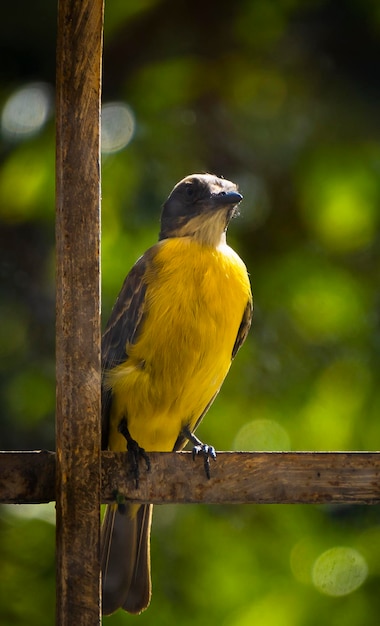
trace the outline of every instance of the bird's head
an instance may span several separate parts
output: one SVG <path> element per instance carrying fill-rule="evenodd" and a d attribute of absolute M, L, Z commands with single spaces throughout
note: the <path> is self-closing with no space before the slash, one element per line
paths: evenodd
<path fill-rule="evenodd" d="M 176 185 L 163 206 L 161 217 L 161 229 L 159 239 L 178 237 L 192 237 L 204 244 L 216 247 L 225 241 L 225 234 L 230 220 L 237 211 L 237 207 L 243 196 L 238 192 L 237 187 L 234 183 L 209 174 L 195 174 L 186 177 Z"/>

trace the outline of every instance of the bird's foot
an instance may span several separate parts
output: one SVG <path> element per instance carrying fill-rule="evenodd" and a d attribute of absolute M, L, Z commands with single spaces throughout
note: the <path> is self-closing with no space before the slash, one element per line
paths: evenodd
<path fill-rule="evenodd" d="M 204 464 L 204 468 L 207 479 L 210 479 L 210 458 L 215 461 L 216 459 L 216 452 L 214 447 L 207 444 L 202 443 L 189 429 L 184 429 L 183 433 L 185 437 L 191 441 L 194 445 L 192 450 L 192 454 L 193 460 L 200 455 L 203 457 Z"/>
<path fill-rule="evenodd" d="M 132 438 L 129 432 L 126 419 L 123 417 L 119 424 L 118 429 L 121 434 L 125 437 L 127 444 L 127 450 L 130 456 L 131 471 L 133 475 L 135 482 L 136 490 L 139 486 L 139 476 L 140 478 L 139 461 L 141 457 L 145 462 L 147 471 L 150 471 L 151 466 L 149 457 L 144 448 L 140 447 L 136 440 Z"/>

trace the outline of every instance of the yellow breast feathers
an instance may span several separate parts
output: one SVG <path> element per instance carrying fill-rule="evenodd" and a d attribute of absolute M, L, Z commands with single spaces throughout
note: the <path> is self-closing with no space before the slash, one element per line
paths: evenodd
<path fill-rule="evenodd" d="M 106 381 L 107 387 L 112 389 L 112 403 L 110 445 L 112 449 L 125 450 L 125 439 L 116 430 L 122 416 L 127 416 L 130 435 L 146 450 L 171 451 L 182 428 L 187 425 L 192 429 L 207 406 L 217 393 L 230 367 L 234 346 L 246 308 L 251 302 L 251 292 L 246 267 L 237 254 L 225 243 L 216 248 L 202 245 L 192 238 L 181 237 L 162 240 L 149 251 L 150 259 L 142 280 L 146 286 L 143 317 L 139 334 L 135 343 L 126 347 L 127 359 L 108 373 Z"/>

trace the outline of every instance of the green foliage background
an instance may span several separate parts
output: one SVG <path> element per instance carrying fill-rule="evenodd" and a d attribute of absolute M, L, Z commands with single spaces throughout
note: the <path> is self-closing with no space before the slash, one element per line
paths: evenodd
<path fill-rule="evenodd" d="M 238 182 L 244 195 L 240 218 L 230 226 L 229 240 L 245 260 L 251 275 L 256 307 L 253 329 L 212 409 L 198 432 L 218 449 L 377 449 L 380 441 L 379 326 L 380 72 L 380 9 L 374 0 L 245 0 L 189 3 L 182 0 L 107 0 L 106 11 L 104 69 L 104 102 L 126 102 L 136 120 L 134 137 L 124 150 L 103 157 L 103 313 L 106 320 L 126 272 L 142 252 L 157 239 L 160 206 L 175 183 L 190 172 L 210 171 Z M 156 506 L 152 541 L 153 597 L 150 609 L 138 618 L 119 613 L 103 620 L 109 626 L 135 621 L 143 624 L 192 624 L 313 626 L 320 623 L 377 626 L 379 610 L 380 521 L 378 507 L 246 506 Z M 54 448 L 54 121 L 52 115 L 37 135 L 26 138 L 3 136 L 0 152 L 0 386 L 1 400 L 0 449 Z M 54 507 L 39 505 L 0 508 L 0 622 L 2 626 L 47 625 L 54 623 Z M 0 107 L 19 88 L 37 80 L 54 85 L 55 5 L 45 0 L 4 5 L 0 27 L 1 58 Z M 352 593 L 335 597 L 319 591 L 314 574 L 317 560 L 326 550 L 339 546 L 353 548 L 364 558 L 363 578 Z"/>

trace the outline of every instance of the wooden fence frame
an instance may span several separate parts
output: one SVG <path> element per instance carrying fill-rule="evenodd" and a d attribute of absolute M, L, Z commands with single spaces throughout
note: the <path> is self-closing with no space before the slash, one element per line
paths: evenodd
<path fill-rule="evenodd" d="M 190 453 L 150 453 L 151 473 L 142 472 L 139 488 L 135 489 L 124 453 L 100 452 L 100 108 L 104 0 L 60 0 L 58 16 L 57 71 L 56 225 L 57 261 L 56 339 L 57 357 L 56 451 L 0 452 L 0 503 L 28 503 L 56 501 L 57 517 L 56 545 L 57 563 L 57 626 L 94 626 L 101 623 L 100 576 L 99 571 L 100 503 L 112 501 L 115 486 L 133 502 L 175 503 L 328 503 L 375 504 L 380 502 L 380 452 L 218 453 L 209 482 L 205 479 L 202 461 L 193 461 Z"/>

